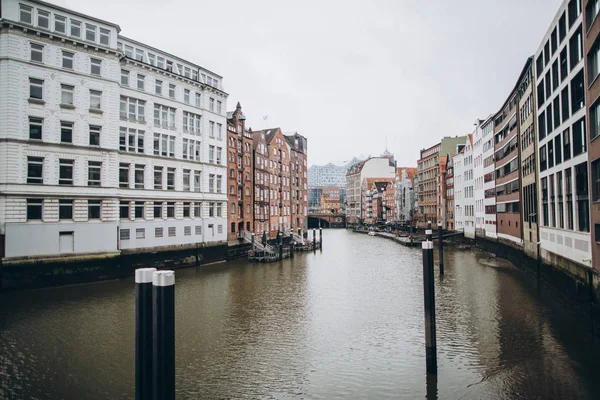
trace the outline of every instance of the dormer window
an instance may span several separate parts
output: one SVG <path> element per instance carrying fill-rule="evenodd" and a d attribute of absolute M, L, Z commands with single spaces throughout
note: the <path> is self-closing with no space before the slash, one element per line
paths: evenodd
<path fill-rule="evenodd" d="M 38 27 L 46 29 L 49 29 L 50 21 L 50 13 L 46 11 L 40 10 L 39 9 L 37 14 L 38 18 Z"/>
<path fill-rule="evenodd" d="M 172 72 L 173 66 L 173 65 L 172 61 L 167 60 L 166 69 L 167 71 Z"/>
<path fill-rule="evenodd" d="M 86 40 L 93 42 L 96 42 L 96 25 L 86 24 Z"/>
<path fill-rule="evenodd" d="M 55 15 L 54 19 L 55 21 L 54 31 L 57 32 L 62 33 L 66 33 L 66 17 L 58 15 Z"/>
<path fill-rule="evenodd" d="M 102 28 L 100 28 L 100 44 L 107 46 L 109 46 L 110 38 L 110 31 L 106 29 Z"/>
<path fill-rule="evenodd" d="M 32 24 L 32 17 L 33 11 L 32 7 L 21 4 L 19 6 L 20 12 L 19 16 L 20 18 L 20 22 L 22 22 L 28 24 Z"/>

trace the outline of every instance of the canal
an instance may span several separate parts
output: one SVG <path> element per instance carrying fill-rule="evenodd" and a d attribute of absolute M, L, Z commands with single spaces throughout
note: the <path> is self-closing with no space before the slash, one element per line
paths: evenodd
<path fill-rule="evenodd" d="M 425 364 L 421 249 L 409 249 L 384 239 L 338 230 L 324 231 L 324 252 L 296 255 L 295 259 L 267 265 L 250 265 L 243 260 L 176 271 L 177 398 L 228 399 L 278 399 L 493 398 L 497 399 L 600 398 L 600 350 L 592 344 L 589 322 L 539 297 L 536 287 L 517 268 L 500 262 L 482 262 L 483 254 L 447 249 L 444 280 L 436 279 L 436 289 L 439 378 L 426 377 Z M 132 399 L 134 391 L 134 283 L 126 280 L 5 294 L 0 297 L 0 399 Z"/>

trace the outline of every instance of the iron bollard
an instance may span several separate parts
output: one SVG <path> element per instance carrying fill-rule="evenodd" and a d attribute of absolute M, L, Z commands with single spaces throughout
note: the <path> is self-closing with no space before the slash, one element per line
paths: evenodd
<path fill-rule="evenodd" d="M 319 236 L 320 248 L 322 251 L 323 238 L 322 240 L 323 236 L 322 232 L 323 232 L 322 228 L 319 228 Z"/>
<path fill-rule="evenodd" d="M 426 241 L 432 241 L 432 231 L 431 229 L 427 229 L 425 233 L 426 233 Z"/>
<path fill-rule="evenodd" d="M 444 274 L 444 268 L 443 247 L 443 241 L 442 224 L 438 222 L 438 230 L 439 250 L 439 261 L 440 275 L 443 276 Z"/>
<path fill-rule="evenodd" d="M 426 372 L 432 374 L 437 374 L 436 327 L 435 304 L 434 269 L 433 242 L 427 241 L 422 243 L 423 265 L 424 304 L 425 316 L 425 331 L 426 353 Z"/>
<path fill-rule="evenodd" d="M 135 271 L 135 300 L 136 304 L 135 321 L 135 400 L 141 400 L 150 399 L 152 396 L 152 350 L 153 343 L 152 338 L 152 277 L 157 268 L 142 268 Z"/>
<path fill-rule="evenodd" d="M 313 251 L 316 252 L 316 229 L 313 229 Z"/>
<path fill-rule="evenodd" d="M 153 338 L 153 400 L 175 400 L 175 322 L 174 317 L 175 307 L 174 303 L 175 283 L 175 276 L 173 271 L 158 271 L 153 273 L 152 302 L 153 308 L 152 312 Z"/>

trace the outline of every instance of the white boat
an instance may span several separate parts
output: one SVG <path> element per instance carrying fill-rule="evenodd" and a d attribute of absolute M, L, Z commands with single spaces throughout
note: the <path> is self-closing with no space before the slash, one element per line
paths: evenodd
<path fill-rule="evenodd" d="M 376 236 L 375 232 L 371 231 L 367 234 L 370 236 Z"/>

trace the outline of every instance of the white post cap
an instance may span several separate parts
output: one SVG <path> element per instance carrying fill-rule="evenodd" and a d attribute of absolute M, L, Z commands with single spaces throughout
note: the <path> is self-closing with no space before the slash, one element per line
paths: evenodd
<path fill-rule="evenodd" d="M 427 234 L 431 235 L 432 234 L 432 230 L 428 229 L 430 230 L 426 230 L 426 235 L 429 235 Z"/>
<path fill-rule="evenodd" d="M 422 249 L 433 249 L 433 242 L 429 241 L 423 241 L 422 244 Z"/>
<path fill-rule="evenodd" d="M 442 225 L 441 221 L 440 223 L 439 221 L 437 225 L 439 226 L 437 227 L 439 227 L 443 226 Z"/>
<path fill-rule="evenodd" d="M 141 268 L 135 270 L 135 283 L 152 283 L 153 278 L 153 274 L 156 270 L 156 268 Z"/>
<path fill-rule="evenodd" d="M 175 278 L 174 271 L 168 270 L 158 271 L 154 272 L 152 281 L 154 286 L 162 286 L 160 287 L 169 286 L 173 286 L 175 283 Z"/>

